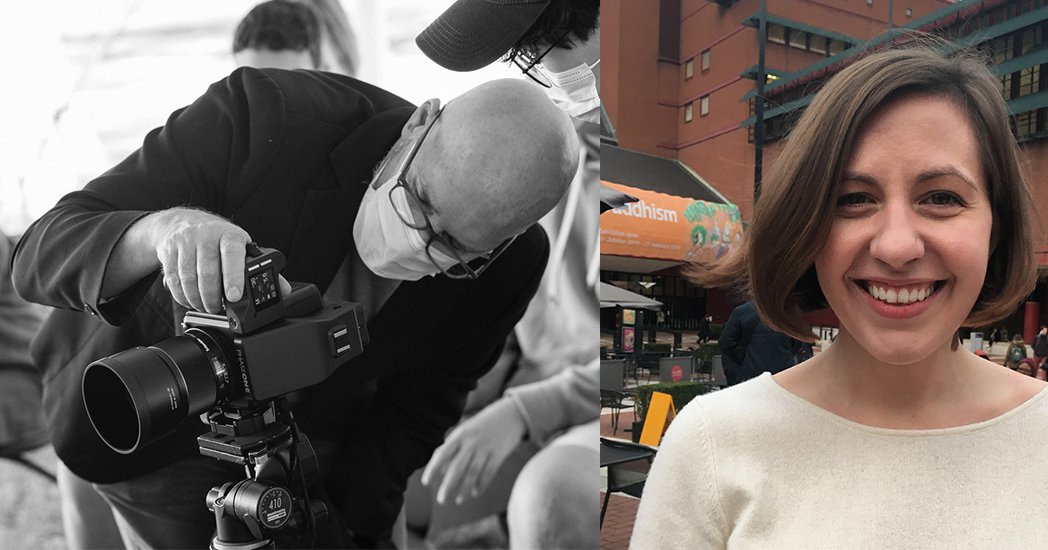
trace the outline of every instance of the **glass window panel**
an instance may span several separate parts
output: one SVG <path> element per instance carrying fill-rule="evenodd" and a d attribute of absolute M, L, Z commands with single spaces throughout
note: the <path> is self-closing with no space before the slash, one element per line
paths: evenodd
<path fill-rule="evenodd" d="M 709 96 L 707 95 L 700 98 L 700 115 L 704 116 L 709 113 Z"/>
<path fill-rule="evenodd" d="M 1023 112 L 1025 113 L 1020 113 L 1015 116 L 1016 130 L 1016 134 L 1020 136 L 1031 134 L 1031 120 L 1033 120 L 1030 112 Z"/>
<path fill-rule="evenodd" d="M 693 103 L 689 102 L 685 107 L 684 118 L 685 122 L 690 122 L 693 118 Z"/>
<path fill-rule="evenodd" d="M 711 53 L 709 49 L 701 53 L 701 70 L 704 71 L 708 70 L 710 67 L 710 57 Z"/>
<path fill-rule="evenodd" d="M 1038 82 L 1039 67 L 1034 67 L 1021 70 L 1020 72 L 1019 83 L 1019 96 L 1027 95 L 1036 91 Z"/>
<path fill-rule="evenodd" d="M 689 79 L 693 77 L 694 73 L 694 60 L 692 59 L 686 62 L 685 69 L 685 79 Z"/>
<path fill-rule="evenodd" d="M 1035 42 L 1035 36 L 1034 29 L 1028 28 L 1021 31 L 1021 54 L 1025 54 L 1030 51 L 1033 47 Z"/>
<path fill-rule="evenodd" d="M 767 26 L 768 40 L 770 42 L 781 44 L 785 44 L 785 29 L 782 25 L 774 24 L 770 24 Z"/>
<path fill-rule="evenodd" d="M 806 35 L 803 31 L 799 31 L 795 29 L 788 29 L 788 37 L 789 45 L 793 47 L 802 49 L 806 49 Z"/>
<path fill-rule="evenodd" d="M 825 55 L 828 51 L 828 44 L 829 40 L 828 38 L 814 35 L 810 37 L 809 49 L 813 52 Z"/>

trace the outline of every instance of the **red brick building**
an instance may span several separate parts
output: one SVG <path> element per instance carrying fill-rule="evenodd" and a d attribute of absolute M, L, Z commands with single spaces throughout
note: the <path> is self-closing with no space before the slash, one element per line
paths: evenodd
<path fill-rule="evenodd" d="M 756 85 L 762 44 L 766 79 L 761 143 L 765 167 L 774 161 L 785 134 L 824 81 L 850 62 L 854 55 L 888 42 L 884 31 L 901 26 L 947 35 L 961 43 L 988 51 L 994 56 L 1004 93 L 1015 116 L 1015 133 L 1028 157 L 1038 211 L 1048 213 L 1048 139 L 1048 30 L 1048 0 L 992 0 L 955 2 L 939 0 L 602 0 L 602 100 L 623 147 L 681 161 L 741 209 L 743 221 L 751 218 L 754 192 Z M 1017 312 L 1007 325 L 1012 333 L 1048 318 L 1048 290 L 1042 282 L 1033 296 L 1042 299 Z M 726 316 L 727 303 L 709 293 L 705 308 L 717 318 Z M 673 269 L 647 275 L 606 273 L 607 277 L 673 277 Z M 1047 248 L 1040 255 L 1042 265 L 1048 267 Z M 766 28 L 763 39 L 759 30 L 762 20 Z M 672 302 L 672 296 L 651 296 Z"/>

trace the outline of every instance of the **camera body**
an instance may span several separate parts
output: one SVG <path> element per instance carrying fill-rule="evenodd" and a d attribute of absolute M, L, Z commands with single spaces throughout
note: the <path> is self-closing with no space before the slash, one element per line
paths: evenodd
<path fill-rule="evenodd" d="M 125 455 L 171 432 L 184 420 L 224 404 L 245 408 L 327 380 L 334 370 L 360 353 L 369 340 L 360 305 L 348 302 L 324 305 L 317 287 L 310 284 L 295 284 L 289 296 L 281 298 L 277 276 L 285 264 L 280 251 L 249 249 L 250 254 L 245 266 L 245 296 L 237 303 L 226 303 L 224 315 L 189 311 L 183 321 L 184 333 L 151 346 L 132 348 L 94 362 L 85 369 L 82 388 L 85 405 L 95 431 L 110 448 Z"/>

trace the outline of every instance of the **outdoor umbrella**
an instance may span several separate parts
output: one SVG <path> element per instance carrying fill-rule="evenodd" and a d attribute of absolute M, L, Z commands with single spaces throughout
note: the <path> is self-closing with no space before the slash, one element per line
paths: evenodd
<path fill-rule="evenodd" d="M 599 288 L 600 307 L 603 308 L 617 306 L 644 309 L 657 310 L 661 308 L 662 304 L 660 302 L 615 286 L 601 282 Z"/>

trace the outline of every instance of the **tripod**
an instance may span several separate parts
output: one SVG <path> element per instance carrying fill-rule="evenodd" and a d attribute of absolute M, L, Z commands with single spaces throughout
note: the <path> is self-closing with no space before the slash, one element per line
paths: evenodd
<path fill-rule="evenodd" d="M 309 501 L 307 489 L 307 476 L 312 476 L 318 469 L 315 452 L 304 434 L 299 433 L 285 398 L 265 402 L 239 402 L 221 405 L 207 414 L 212 431 L 198 437 L 200 454 L 245 466 L 246 479 L 211 488 L 205 503 L 215 515 L 216 533 L 210 546 L 211 550 L 251 550 L 277 547 L 273 538 L 277 533 L 299 535 L 307 532 L 315 536 L 315 525 L 327 518 L 327 507 L 320 501 Z"/>

